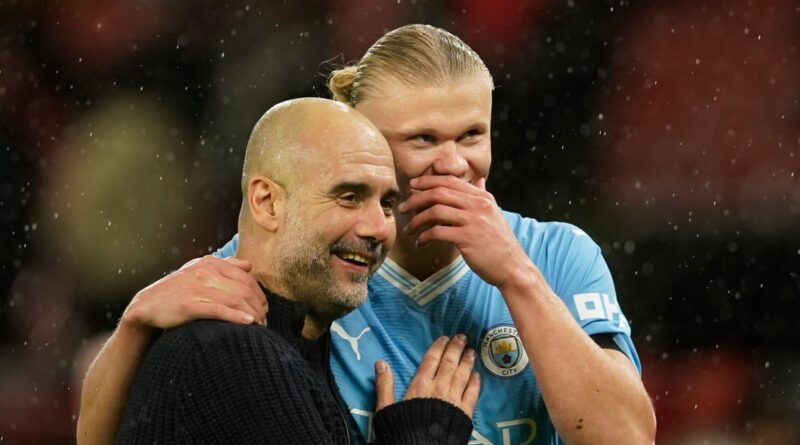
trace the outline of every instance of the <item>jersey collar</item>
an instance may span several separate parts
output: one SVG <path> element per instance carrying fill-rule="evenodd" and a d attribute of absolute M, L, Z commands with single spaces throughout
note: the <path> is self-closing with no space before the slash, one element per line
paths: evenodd
<path fill-rule="evenodd" d="M 389 258 L 385 259 L 383 265 L 376 271 L 379 275 L 421 306 L 428 304 L 458 281 L 469 269 L 462 256 L 458 256 L 455 260 L 423 281 L 419 280 Z"/>

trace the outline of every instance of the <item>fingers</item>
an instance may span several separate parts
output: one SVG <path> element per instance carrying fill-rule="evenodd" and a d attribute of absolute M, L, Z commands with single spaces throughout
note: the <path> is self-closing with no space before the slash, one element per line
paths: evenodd
<path fill-rule="evenodd" d="M 376 378 L 375 382 L 376 402 L 376 412 L 395 402 L 394 397 L 394 393 L 393 376 L 387 363 L 381 360 L 375 362 L 375 372 Z"/>
<path fill-rule="evenodd" d="M 246 260 L 241 259 L 234 257 L 227 257 L 222 260 L 241 269 L 246 272 L 249 272 L 252 268 L 252 263 Z"/>
<path fill-rule="evenodd" d="M 472 348 L 467 348 L 460 357 L 460 360 L 455 371 L 454 371 L 449 390 L 451 394 L 458 395 L 463 394 L 469 382 L 474 365 L 475 359 L 475 352 Z"/>
<path fill-rule="evenodd" d="M 480 378 L 478 372 L 471 372 L 467 385 L 462 395 L 460 407 L 471 419 L 474 412 L 474 409 L 478 399 L 480 391 Z"/>
<path fill-rule="evenodd" d="M 417 245 L 421 247 L 432 241 L 445 241 L 453 243 L 457 245 L 460 238 L 459 233 L 464 228 L 448 226 L 436 225 L 421 233 L 417 238 Z"/>
<path fill-rule="evenodd" d="M 199 302 L 220 304 L 234 310 L 251 315 L 255 321 L 260 322 L 265 319 L 266 313 L 266 307 L 262 305 L 258 305 L 255 307 L 242 297 L 247 291 L 247 288 L 235 283 L 229 289 L 217 289 L 211 288 L 205 290 L 203 298 L 196 300 Z"/>
<path fill-rule="evenodd" d="M 463 226 L 468 220 L 469 214 L 462 210 L 437 204 L 432 207 L 428 208 L 414 216 L 409 223 L 402 230 L 407 234 L 436 225 L 453 226 Z"/>
<path fill-rule="evenodd" d="M 246 305 L 252 308 L 252 313 L 260 323 L 266 315 L 266 297 L 254 278 L 247 273 L 247 278 L 241 277 L 237 280 L 232 279 L 227 276 L 221 276 L 222 280 L 216 280 L 208 285 L 219 290 L 225 295 L 229 306 L 234 307 L 238 307 L 241 305 Z M 251 284 L 243 284 L 240 280 L 250 280 Z"/>
<path fill-rule="evenodd" d="M 254 277 L 247 272 L 253 267 L 249 261 L 232 258 L 221 259 L 211 256 L 206 256 L 192 263 L 192 269 L 187 268 L 185 272 L 191 272 L 201 284 L 207 288 L 208 297 L 227 305 L 232 308 L 251 313 L 257 321 L 261 322 L 266 317 L 266 297 Z M 240 307 L 242 303 L 248 305 L 252 310 Z M 221 293 L 213 292 L 218 289 Z"/>
<path fill-rule="evenodd" d="M 436 375 L 442 355 L 443 354 L 448 343 L 448 337 L 443 336 L 436 339 L 429 348 L 424 356 L 416 374 L 414 380 L 420 379 L 429 381 L 433 380 Z"/>
<path fill-rule="evenodd" d="M 212 319 L 226 321 L 234 323 L 247 324 L 253 323 L 255 319 L 252 314 L 240 310 L 234 309 L 218 303 L 208 302 L 198 302 L 193 304 L 188 308 L 189 316 L 193 319 Z"/>
<path fill-rule="evenodd" d="M 463 334 L 458 334 L 453 339 L 448 341 L 447 337 L 441 337 L 435 341 L 426 353 L 416 375 L 409 385 L 405 395 L 404 399 L 433 397 L 441 399 L 456 405 L 471 417 L 480 391 L 480 381 L 477 373 L 472 372 L 475 360 L 475 352 L 471 349 L 465 349 L 467 340 Z M 376 393 L 378 383 L 380 378 L 376 377 Z M 378 370 L 376 363 L 376 375 Z"/>
<path fill-rule="evenodd" d="M 437 187 L 437 188 L 426 190 L 411 194 L 407 199 L 398 205 L 398 210 L 402 212 L 412 211 L 418 209 L 430 207 L 438 203 L 457 208 L 464 208 L 464 193 L 445 187 Z"/>
<path fill-rule="evenodd" d="M 463 351 L 466 345 L 466 336 L 463 334 L 457 334 L 447 345 L 441 357 L 435 378 L 435 384 L 440 393 L 445 394 L 449 393 L 453 380 L 454 375 L 461 361 Z"/>
<path fill-rule="evenodd" d="M 236 267 L 220 267 L 219 270 L 222 275 L 243 284 L 247 286 L 252 290 L 252 294 L 256 299 L 257 304 L 266 305 L 266 297 L 254 276 L 248 273 L 252 269 L 252 265 L 249 261 L 237 259 L 238 258 L 228 257 L 223 262 Z"/>
<path fill-rule="evenodd" d="M 412 188 L 419 190 L 426 190 L 438 187 L 444 187 L 466 193 L 475 194 L 483 193 L 476 185 L 451 175 L 425 175 L 411 179 L 410 184 Z M 480 177 L 477 181 L 481 179 Z"/>
<path fill-rule="evenodd" d="M 252 268 L 250 262 L 233 258 L 223 260 L 209 255 L 188 262 L 177 271 L 164 277 L 137 293 L 132 300 L 123 317 L 128 321 L 147 326 L 164 329 L 169 329 L 199 318 L 224 320 L 236 323 L 250 323 L 264 320 L 266 315 L 266 298 L 254 278 L 246 271 Z"/>

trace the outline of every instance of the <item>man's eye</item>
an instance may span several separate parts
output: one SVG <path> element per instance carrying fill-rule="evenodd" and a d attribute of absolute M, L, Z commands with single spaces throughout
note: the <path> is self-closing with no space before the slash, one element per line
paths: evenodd
<path fill-rule="evenodd" d="M 339 199 L 346 202 L 353 203 L 358 201 L 358 197 L 357 194 L 353 193 L 348 193 L 339 196 Z"/>
<path fill-rule="evenodd" d="M 461 139 L 467 139 L 475 137 L 481 135 L 480 131 L 476 129 L 473 129 L 468 131 L 461 136 Z"/>
<path fill-rule="evenodd" d="M 428 143 L 435 143 L 435 137 L 429 134 L 418 134 L 420 135 L 416 135 L 411 139 L 417 142 Z"/>
<path fill-rule="evenodd" d="M 386 209 L 393 209 L 396 203 L 397 202 L 393 199 L 385 199 L 381 201 L 381 203 L 382 207 Z"/>

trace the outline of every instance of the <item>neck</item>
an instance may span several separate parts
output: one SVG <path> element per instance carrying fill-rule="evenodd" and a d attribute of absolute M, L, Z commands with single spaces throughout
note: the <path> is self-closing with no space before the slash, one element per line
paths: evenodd
<path fill-rule="evenodd" d="M 415 246 L 416 236 L 408 236 L 398 231 L 396 242 L 388 254 L 389 258 L 409 273 L 420 281 L 424 280 L 453 262 L 460 254 L 460 253 L 453 243 L 437 241 L 431 242 L 422 247 Z"/>
<path fill-rule="evenodd" d="M 284 298 L 292 300 L 291 296 L 288 295 L 288 291 L 278 278 L 277 268 L 277 264 L 272 253 L 275 252 L 276 246 L 270 242 L 251 235 L 240 227 L 240 233 L 239 244 L 235 256 L 236 258 L 249 261 L 252 266 L 250 274 L 254 276 L 261 285 Z"/>
<path fill-rule="evenodd" d="M 319 318 L 307 313 L 305 319 L 301 335 L 306 339 L 311 340 L 316 340 L 326 332 L 327 332 L 330 327 L 332 321 L 323 322 Z"/>

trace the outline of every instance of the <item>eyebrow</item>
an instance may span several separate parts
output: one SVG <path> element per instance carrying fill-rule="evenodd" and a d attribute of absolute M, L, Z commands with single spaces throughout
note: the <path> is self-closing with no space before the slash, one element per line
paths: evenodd
<path fill-rule="evenodd" d="M 343 182 L 336 185 L 331 189 L 330 194 L 335 195 L 345 192 L 355 192 L 362 195 L 371 194 L 374 188 L 365 183 L 357 182 Z M 392 187 L 381 197 L 384 199 L 399 199 L 402 195 L 396 187 Z"/>
<path fill-rule="evenodd" d="M 381 132 L 396 137 L 407 138 L 422 134 L 436 135 L 441 133 L 441 131 L 435 127 L 425 126 L 415 127 L 398 130 L 381 130 Z M 463 133 L 475 130 L 486 132 L 489 127 L 486 122 L 473 122 L 472 124 L 465 126 L 461 133 Z"/>

